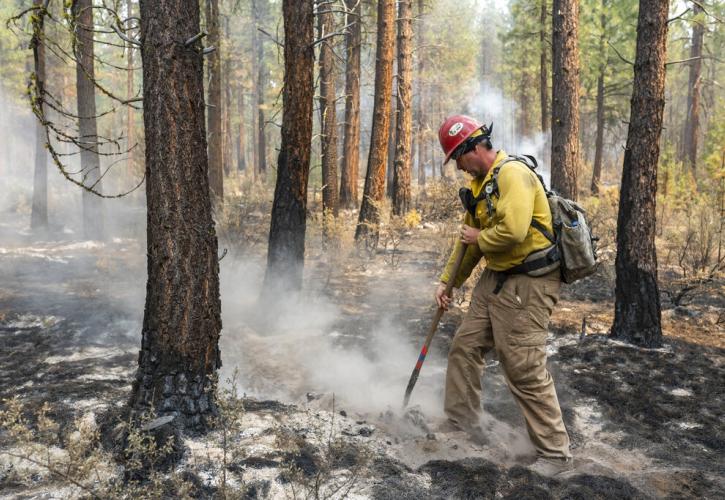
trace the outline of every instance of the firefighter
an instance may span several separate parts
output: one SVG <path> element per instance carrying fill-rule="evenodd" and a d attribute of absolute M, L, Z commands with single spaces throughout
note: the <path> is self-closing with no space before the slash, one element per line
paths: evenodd
<path fill-rule="evenodd" d="M 530 467 L 543 475 L 553 475 L 574 467 L 567 434 L 552 377 L 546 367 L 546 341 L 550 316 L 559 297 L 560 279 L 558 264 L 543 269 L 528 267 L 532 256 L 551 248 L 552 218 L 545 190 L 535 173 L 522 162 L 511 160 L 504 151 L 494 149 L 491 142 L 492 125 L 487 126 L 468 116 L 456 115 L 446 119 L 439 129 L 439 140 L 445 155 L 445 162 L 455 159 L 457 168 L 471 175 L 470 191 L 462 190 L 461 198 L 467 210 L 459 236 L 435 293 L 435 300 L 439 306 L 447 309 L 451 300 L 445 293 L 446 283 L 452 279 L 456 288 L 460 287 L 483 256 L 487 265 L 473 292 L 469 309 L 453 339 L 448 356 L 445 391 L 445 410 L 448 420 L 444 427 L 465 430 L 473 437 L 481 438 L 481 378 L 485 364 L 483 356 L 494 348 L 503 369 L 506 381 L 524 416 L 528 433 L 537 453 L 537 461 Z M 466 253 L 457 276 L 450 276 L 455 258 L 464 248 Z"/>

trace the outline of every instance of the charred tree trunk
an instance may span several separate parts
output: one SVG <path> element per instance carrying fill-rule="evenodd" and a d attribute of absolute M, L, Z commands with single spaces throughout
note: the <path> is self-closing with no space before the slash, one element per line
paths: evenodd
<path fill-rule="evenodd" d="M 397 111 L 394 170 L 393 191 L 393 214 L 402 215 L 410 211 L 411 195 L 411 167 L 412 131 L 412 31 L 412 0 L 400 0 L 398 18 L 397 66 L 398 70 L 397 87 Z"/>
<path fill-rule="evenodd" d="M 210 417 L 217 414 L 215 402 L 216 373 L 221 363 L 218 343 L 221 326 L 217 242 L 213 219 L 208 172 L 203 83 L 203 56 L 199 50 L 184 47 L 179 41 L 188 39 L 200 32 L 198 0 L 168 0 L 161 2 L 141 0 L 141 26 L 146 167 L 148 281 L 138 370 L 133 386 L 130 405 L 136 415 L 152 409 L 159 415 L 174 415 L 179 426 L 203 431 Z"/>
<path fill-rule="evenodd" d="M 548 110 L 549 106 L 548 99 L 548 79 L 547 56 L 549 49 L 546 39 L 547 11 L 547 0 L 540 0 L 540 30 L 539 34 L 540 50 L 540 64 L 539 68 L 540 80 L 540 97 L 541 119 L 541 129 L 542 133 L 546 133 L 550 125 L 550 120 Z"/>
<path fill-rule="evenodd" d="M 208 152 L 210 187 L 213 193 L 219 201 L 224 200 L 223 185 L 224 174 L 223 170 L 222 145 L 223 138 L 222 131 L 222 112 L 220 46 L 219 7 L 218 0 L 206 0 L 206 22 L 209 35 L 208 44 L 217 48 L 207 56 L 208 64 L 208 97 L 207 116 Z"/>
<path fill-rule="evenodd" d="M 97 131 L 95 94 L 94 45 L 94 25 L 92 0 L 74 0 L 72 7 L 75 31 L 76 82 L 77 96 L 77 109 L 79 128 L 80 155 L 82 176 L 84 185 L 99 192 L 102 190 Z M 82 195 L 84 236 L 88 239 L 102 239 L 104 226 L 103 205 L 102 198 L 85 189 Z"/>
<path fill-rule="evenodd" d="M 378 7 L 375 86 L 372 130 L 363 198 L 355 235 L 355 241 L 364 240 L 368 248 L 376 248 L 379 238 L 380 206 L 384 195 L 386 162 L 390 121 L 390 112 L 393 58 L 395 11 L 395 0 L 379 0 Z"/>
<path fill-rule="evenodd" d="M 348 16 L 347 24 L 351 24 L 346 35 L 346 50 L 347 58 L 345 91 L 346 95 L 345 116 L 345 126 L 340 193 L 340 205 L 345 208 L 354 208 L 358 202 L 358 184 L 360 137 L 360 67 L 361 45 L 361 0 L 344 0 Z"/>
<path fill-rule="evenodd" d="M 425 146 L 424 135 L 425 128 L 424 105 L 424 81 L 425 59 L 421 51 L 425 42 L 424 33 L 425 21 L 424 17 L 425 5 L 425 0 L 418 0 L 418 15 L 419 23 L 417 31 L 417 54 L 418 59 L 417 66 L 417 79 L 418 91 L 416 127 L 417 139 L 418 175 L 418 186 L 425 186 L 426 181 L 425 160 L 424 150 Z"/>
<path fill-rule="evenodd" d="M 46 135 L 44 124 L 38 119 L 35 128 L 35 150 L 32 205 L 31 212 L 31 229 L 35 232 L 44 231 L 48 226 L 47 162 Z M 34 0 L 33 5 L 41 9 L 32 17 L 33 33 L 30 45 L 33 51 L 35 83 L 35 94 L 31 97 L 33 106 L 38 106 L 42 108 L 35 111 L 36 115 L 44 116 L 44 88 L 46 76 L 44 16 L 43 0 Z"/>
<path fill-rule="evenodd" d="M 615 302 L 615 315 L 611 333 L 613 337 L 648 347 L 659 347 L 662 341 L 660 300 L 657 279 L 657 263 L 655 241 L 657 166 L 659 155 L 659 143 L 663 118 L 668 7 L 670 2 L 662 0 L 640 0 L 637 34 L 637 43 L 631 112 L 623 168 L 618 217 Z"/>
<path fill-rule="evenodd" d="M 597 107 L 596 114 L 597 115 L 595 149 L 595 154 L 591 187 L 591 191 L 592 195 L 598 195 L 601 181 L 604 129 L 604 97 L 605 87 L 604 83 L 605 73 L 607 67 L 606 60 L 607 55 L 606 48 L 606 35 L 607 31 L 606 14 L 606 1 L 602 0 L 602 12 L 600 15 L 600 24 L 601 32 L 600 36 L 599 53 L 600 60 L 599 73 L 597 83 L 597 92 L 596 103 Z"/>
<path fill-rule="evenodd" d="M 257 76 L 256 91 L 257 103 L 256 101 L 257 115 L 257 170 L 261 179 L 265 179 L 267 168 L 265 125 L 266 127 L 265 108 L 265 97 L 264 92 L 268 79 L 268 71 L 264 55 L 264 46 L 263 39 L 257 35 L 256 40 Z M 256 4 L 254 9 L 256 22 L 255 23 L 255 28 L 261 27 L 262 23 L 266 21 L 269 8 L 268 5 L 268 0 L 255 0 L 252 5 Z"/>
<path fill-rule="evenodd" d="M 577 0 L 553 0 L 553 79 L 552 102 L 552 124 L 551 183 L 553 188 L 566 198 L 577 199 L 577 179 L 580 159 L 579 144 L 579 116 L 578 111 L 579 89 L 578 21 L 579 8 Z"/>
<path fill-rule="evenodd" d="M 310 167 L 314 89 L 313 73 L 314 61 L 313 39 L 314 35 L 314 23 L 313 2 L 309 0 L 283 0 L 285 75 L 283 97 L 282 143 L 278 158 L 277 175 L 270 230 L 266 273 L 263 293 L 276 298 L 278 293 L 301 289 L 304 259 L 308 179 Z"/>
<path fill-rule="evenodd" d="M 693 16 L 692 37 L 690 50 L 689 77 L 687 104 L 687 113 L 684 131 L 683 144 L 683 159 L 687 164 L 694 174 L 696 166 L 698 144 L 698 136 L 700 124 L 701 77 L 702 71 L 702 56 L 704 32 L 703 20 L 701 15 L 703 11 L 700 1 L 693 1 Z"/>
<path fill-rule="evenodd" d="M 331 38 L 321 42 L 319 55 L 320 89 L 320 122 L 322 134 L 321 138 L 322 170 L 322 202 L 323 212 L 331 211 L 336 217 L 338 212 L 337 153 L 336 89 L 335 87 L 336 77 L 333 48 L 330 46 Z M 334 32 L 334 20 L 331 2 L 319 3 L 318 20 L 318 39 Z"/>

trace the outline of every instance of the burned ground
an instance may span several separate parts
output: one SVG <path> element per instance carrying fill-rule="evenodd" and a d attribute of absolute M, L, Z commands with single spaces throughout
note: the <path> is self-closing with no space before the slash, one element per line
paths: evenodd
<path fill-rule="evenodd" d="M 303 485 L 355 471 L 345 484 L 360 495 L 378 499 L 433 498 L 724 498 L 725 492 L 721 475 L 725 437 L 722 419 L 724 382 L 722 331 L 717 310 L 723 306 L 721 283 L 708 283 L 707 293 L 692 296 L 678 311 L 665 302 L 665 348 L 647 351 L 609 340 L 605 334 L 611 319 L 611 282 L 606 268 L 595 278 L 565 289 L 551 325 L 550 364 L 580 470 L 556 480 L 539 477 L 526 468 L 529 450 L 511 445 L 510 436 L 525 437 L 522 417 L 506 386 L 494 355 L 487 357 L 483 402 L 493 443 L 478 449 L 455 437 L 430 437 L 435 418 L 424 408 L 401 416 L 397 407 L 386 410 L 360 408 L 342 393 L 333 398 L 323 388 L 303 381 L 289 399 L 251 398 L 243 399 L 244 421 L 232 439 L 246 444 L 246 451 L 229 457 L 226 469 L 230 476 L 245 477 L 244 498 L 274 498 L 290 480 Z M 118 241 L 101 246 L 61 241 L 44 244 L 22 243 L 1 253 L 0 259 L 0 399 L 17 398 L 25 404 L 29 418 L 45 402 L 51 403 L 50 417 L 60 423 L 60 434 L 71 430 L 76 419 L 95 411 L 102 429 L 114 428 L 109 422 L 128 396 L 137 356 L 145 280 L 141 247 L 136 242 Z M 417 230 L 403 238 L 395 263 L 388 251 L 331 272 L 325 260 L 310 254 L 311 293 L 333 303 L 342 312 L 325 328 L 338 352 L 359 351 L 361 356 L 378 357 L 371 335 L 381 329 L 381 318 L 401 332 L 412 353 L 417 353 L 433 313 L 431 298 L 442 255 L 430 248 L 431 231 Z M 461 305 L 444 316 L 413 396 L 439 400 L 447 348 L 466 307 L 466 296 L 459 296 Z M 220 495 L 217 433 L 200 445 L 212 459 L 211 465 L 183 471 L 191 496 L 202 498 Z M 18 482 L 7 468 L 0 471 L 0 485 L 11 495 L 48 492 L 54 487 Z M 401 360 L 403 379 L 390 382 L 401 396 L 415 358 Z M 278 387 L 288 382 L 284 374 L 301 372 L 297 367 L 279 366 Z M 223 339 L 238 325 L 227 317 Z M 195 454 L 190 443 L 184 459 L 189 468 Z M 587 317 L 587 335 L 581 337 L 581 318 Z M 0 434 L 0 449 L 14 445 Z"/>

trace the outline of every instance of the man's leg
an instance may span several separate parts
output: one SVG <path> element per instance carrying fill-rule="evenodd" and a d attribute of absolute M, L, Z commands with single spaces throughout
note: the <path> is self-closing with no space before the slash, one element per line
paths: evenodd
<path fill-rule="evenodd" d="M 485 271 L 473 292 L 470 307 L 462 323 L 459 327 L 453 339 L 449 350 L 445 392 L 445 411 L 449 419 L 456 425 L 463 429 L 478 427 L 481 414 L 481 376 L 485 365 L 483 357 L 493 346 L 493 337 L 486 296 L 487 275 Z"/>
<path fill-rule="evenodd" d="M 490 308 L 492 325 L 496 346 L 508 385 L 523 413 L 529 435 L 539 455 L 543 457 L 566 458 L 571 456 L 569 449 L 569 438 L 565 428 L 553 380 L 546 367 L 546 340 L 550 315 L 558 298 L 560 284 L 556 275 L 534 279 L 524 275 L 517 275 L 510 278 L 498 295 L 498 299 Z"/>

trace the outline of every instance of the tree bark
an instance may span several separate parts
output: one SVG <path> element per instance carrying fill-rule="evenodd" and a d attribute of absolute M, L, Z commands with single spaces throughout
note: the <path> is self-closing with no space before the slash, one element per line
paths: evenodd
<path fill-rule="evenodd" d="M 552 124 L 551 184 L 553 188 L 563 196 L 573 199 L 577 199 L 577 179 L 580 159 L 578 102 L 579 98 L 578 14 L 578 0 L 553 0 L 553 57 Z"/>
<path fill-rule="evenodd" d="M 208 61 L 208 99 L 207 114 L 208 154 L 210 185 L 212 192 L 219 201 L 223 200 L 223 182 L 224 178 L 222 150 L 222 116 L 220 42 L 219 11 L 218 0 L 206 0 L 206 19 L 208 35 L 208 44 L 217 48 L 206 56 Z"/>
<path fill-rule="evenodd" d="M 35 126 L 35 144 L 33 190 L 31 213 L 31 230 L 37 233 L 46 230 L 48 226 L 47 164 L 46 131 L 42 122 L 38 119 Z M 45 11 L 40 11 L 32 17 L 33 33 L 30 45 L 33 51 L 36 93 L 32 97 L 34 106 L 42 107 L 37 114 L 44 115 L 44 86 L 46 78 L 45 43 L 44 19 Z M 33 5 L 42 9 L 43 0 L 34 0 Z"/>
<path fill-rule="evenodd" d="M 245 134 L 244 111 L 244 88 L 241 83 L 238 87 L 237 114 L 239 121 L 237 137 L 238 137 L 238 157 L 237 166 L 240 171 L 246 170 L 247 165 L 246 158 L 246 145 Z"/>
<path fill-rule="evenodd" d="M 285 73 L 284 77 L 282 139 L 277 168 L 277 175 L 270 230 L 266 273 L 263 293 L 270 297 L 277 297 L 279 293 L 301 290 L 304 259 L 308 180 L 310 167 L 314 89 L 313 71 L 314 63 L 313 39 L 314 35 L 313 0 L 283 0 Z"/>
<path fill-rule="evenodd" d="M 360 137 L 360 69 L 361 45 L 361 0 L 344 0 L 346 9 L 349 13 L 347 24 L 351 24 L 346 35 L 346 49 L 347 59 L 345 91 L 346 95 L 345 118 L 345 125 L 340 193 L 340 205 L 345 208 L 354 208 L 358 202 L 358 184 Z"/>
<path fill-rule="evenodd" d="M 223 170 L 225 175 L 230 175 L 234 168 L 233 142 L 232 137 L 231 125 L 232 87 L 230 79 L 231 65 L 231 54 L 228 50 L 222 64 L 222 77 L 224 92 L 224 99 L 222 99 L 222 129 L 223 133 L 222 150 L 222 160 Z M 230 41 L 229 15 L 224 17 L 224 38 Z M 217 50 L 221 52 L 221 45 Z"/>
<path fill-rule="evenodd" d="M 390 111 L 392 76 L 395 11 L 395 0 L 379 0 L 378 7 L 375 85 L 372 131 L 363 198 L 355 235 L 356 242 L 364 239 L 368 248 L 376 248 L 379 238 L 380 206 L 384 195 L 386 162 L 390 121 Z"/>
<path fill-rule="evenodd" d="M 696 167 L 698 143 L 698 136 L 700 125 L 701 76 L 702 72 L 702 57 L 704 30 L 702 15 L 703 10 L 699 1 L 693 1 L 693 20 L 690 56 L 693 60 L 689 62 L 689 76 L 687 102 L 687 112 L 684 131 L 683 144 L 683 159 L 694 174 Z"/>
<path fill-rule="evenodd" d="M 215 401 L 216 373 L 221 364 L 218 343 L 221 326 L 217 242 L 213 219 L 208 172 L 203 80 L 203 56 L 198 49 L 184 47 L 181 42 L 200 32 L 199 0 L 166 0 L 162 2 L 141 0 L 141 26 L 146 168 L 148 282 L 138 369 L 129 402 L 135 416 L 152 409 L 159 415 L 174 415 L 178 426 L 203 431 L 210 417 L 217 414 Z"/>
<path fill-rule="evenodd" d="M 532 119 L 530 107 L 529 90 L 531 83 L 530 75 L 525 68 L 522 68 L 523 71 L 518 83 L 519 87 L 519 97 L 518 102 L 520 110 L 518 124 L 519 122 L 519 138 L 526 138 L 531 137 L 532 127 Z"/>
<path fill-rule="evenodd" d="M 98 144 L 94 78 L 95 80 L 94 59 L 94 25 L 92 0 L 74 0 L 72 6 L 75 30 L 76 85 L 77 93 L 77 112 L 78 116 L 81 169 L 84 185 L 100 192 L 102 188 Z M 103 239 L 104 221 L 102 198 L 85 189 L 82 194 L 84 236 L 88 239 Z"/>
<path fill-rule="evenodd" d="M 599 194 L 599 188 L 601 181 L 604 129 L 604 99 L 605 89 L 604 80 L 607 67 L 607 63 L 606 59 L 607 55 L 606 42 L 607 31 L 606 0 L 601 0 L 602 11 L 600 15 L 600 27 L 601 31 L 600 35 L 599 52 L 600 62 L 597 82 L 596 113 L 596 128 L 595 153 L 591 186 L 591 193 L 595 196 Z"/>
<path fill-rule="evenodd" d="M 410 211 L 411 195 L 411 167 L 412 131 L 412 44 L 412 0 L 399 0 L 398 22 L 397 63 L 398 73 L 396 133 L 393 190 L 393 214 L 402 215 Z"/>
<path fill-rule="evenodd" d="M 332 39 L 327 39 L 321 43 L 319 57 L 320 96 L 319 100 L 320 110 L 322 170 L 322 202 L 323 212 L 329 211 L 337 217 L 338 211 L 337 153 L 336 89 L 335 85 L 336 77 L 333 49 L 330 45 Z M 319 4 L 318 11 L 318 39 L 334 32 L 334 17 L 330 1 Z"/>
<path fill-rule="evenodd" d="M 393 87 L 391 90 L 391 96 L 390 119 L 388 131 L 388 143 L 386 167 L 386 185 L 385 192 L 388 199 L 392 200 L 393 194 L 394 169 L 395 149 L 395 133 L 397 118 L 397 111 L 396 107 L 397 97 L 395 86 L 396 77 L 395 66 L 393 68 Z"/>
<path fill-rule="evenodd" d="M 550 125 L 550 120 L 548 110 L 549 106 L 548 99 L 548 78 L 547 55 L 549 47 L 546 41 L 547 9 L 547 0 L 540 0 L 540 30 L 539 34 L 540 50 L 540 64 L 539 68 L 540 78 L 540 97 L 541 119 L 541 132 L 546 134 Z"/>
<path fill-rule="evenodd" d="M 264 90 L 268 81 L 268 71 L 264 55 L 264 39 L 257 34 L 256 36 L 257 62 L 257 76 L 256 93 L 257 101 L 256 105 L 257 109 L 257 170 L 261 178 L 265 180 L 267 168 L 265 126 L 266 128 L 265 108 L 265 99 Z M 255 29 L 261 26 L 267 19 L 269 8 L 267 0 L 253 0 L 255 16 Z"/>
<path fill-rule="evenodd" d="M 425 94 L 424 89 L 424 81 L 425 59 L 423 56 L 422 49 L 425 43 L 425 34 L 424 36 L 425 20 L 424 16 L 425 8 L 425 0 L 418 0 L 418 17 L 419 21 L 417 32 L 417 62 L 417 80 L 418 90 L 416 127 L 417 141 L 418 173 L 418 186 L 424 186 L 426 182 L 425 160 L 424 147 L 425 149 L 424 133 L 426 129 L 424 111 L 424 98 Z"/>
<path fill-rule="evenodd" d="M 260 62 L 258 58 L 259 33 L 257 29 L 258 19 L 258 15 L 256 11 L 256 0 L 251 0 L 252 8 L 254 12 L 254 22 L 250 30 L 251 36 L 251 69 L 250 80 L 252 87 L 251 97 L 252 99 L 252 109 L 250 115 L 250 136 L 252 163 L 251 173 L 254 180 L 258 176 L 259 164 L 258 138 L 257 129 L 259 99 L 260 101 L 257 74 L 258 76 Z"/>
<path fill-rule="evenodd" d="M 137 148 L 135 136 L 134 108 L 127 105 L 126 112 L 127 142 L 128 155 L 126 160 L 127 172 L 130 179 L 134 178 L 136 173 L 136 160 Z M 136 50 L 132 43 L 126 42 L 127 60 L 126 89 L 127 100 L 135 97 L 134 92 L 134 50 Z M 133 16 L 133 1 L 127 0 L 127 17 Z"/>
<path fill-rule="evenodd" d="M 657 166 L 659 155 L 659 142 L 663 121 L 668 3 L 664 0 L 640 0 L 637 33 L 637 44 L 631 110 L 623 168 L 618 217 L 615 301 L 615 315 L 611 333 L 613 337 L 648 347 L 659 347 L 662 342 L 660 301 L 657 279 L 657 263 L 655 241 Z"/>

